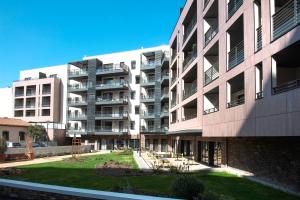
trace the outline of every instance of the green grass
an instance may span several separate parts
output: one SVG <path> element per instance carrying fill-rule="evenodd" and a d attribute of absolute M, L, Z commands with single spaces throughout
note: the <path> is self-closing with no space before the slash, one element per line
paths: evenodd
<path fill-rule="evenodd" d="M 131 165 L 135 169 L 139 169 L 132 155 L 126 155 L 118 153 L 110 153 L 110 154 L 82 157 L 83 161 L 81 162 L 68 162 L 62 161 L 18 167 L 21 169 L 25 169 L 26 173 L 19 175 L 15 175 L 3 178 L 13 179 L 64 186 L 102 190 L 111 190 L 119 185 L 129 184 L 132 187 L 146 194 L 152 194 L 164 196 L 171 196 L 170 186 L 177 175 L 160 175 L 128 177 L 103 177 L 96 174 L 95 170 L 95 166 L 110 160 L 118 161 L 118 162 Z M 257 183 L 223 172 L 201 172 L 189 174 L 192 176 L 196 176 L 205 186 L 205 192 L 210 191 L 230 197 L 237 200 L 295 200 L 299 198 Z"/>

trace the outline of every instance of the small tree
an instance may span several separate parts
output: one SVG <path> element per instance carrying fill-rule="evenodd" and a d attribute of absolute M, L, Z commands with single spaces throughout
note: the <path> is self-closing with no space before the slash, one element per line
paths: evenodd
<path fill-rule="evenodd" d="M 4 154 L 6 152 L 7 148 L 6 140 L 2 137 L 0 137 L 0 154 Z"/>
<path fill-rule="evenodd" d="M 47 135 L 44 127 L 40 125 L 32 125 L 30 126 L 29 126 L 28 130 L 28 134 L 32 139 L 33 141 L 44 140 L 47 138 Z"/>
<path fill-rule="evenodd" d="M 180 175 L 182 176 L 178 176 L 174 181 L 171 186 L 171 189 L 174 195 L 179 198 L 183 198 L 189 200 L 191 200 L 199 196 L 199 194 L 202 194 L 204 190 L 204 187 L 200 181 L 196 178 L 190 175 Z"/>

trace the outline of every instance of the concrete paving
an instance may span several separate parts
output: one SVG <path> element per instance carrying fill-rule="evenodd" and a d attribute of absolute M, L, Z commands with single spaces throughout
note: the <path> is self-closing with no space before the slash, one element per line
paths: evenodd
<path fill-rule="evenodd" d="M 141 157 L 138 151 L 134 151 L 134 158 L 138 165 L 141 170 L 150 170 L 151 168 L 149 164 L 144 160 L 142 156 Z"/>

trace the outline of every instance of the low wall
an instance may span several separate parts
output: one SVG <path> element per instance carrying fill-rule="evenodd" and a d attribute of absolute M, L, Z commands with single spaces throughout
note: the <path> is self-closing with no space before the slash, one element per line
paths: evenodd
<path fill-rule="evenodd" d="M 42 184 L 28 182 L 0 179 L 0 198 L 10 197 L 19 199 L 42 200 L 62 200 L 60 199 L 69 200 L 86 200 L 90 199 L 113 200 L 142 200 L 146 199 L 153 200 L 170 200 L 170 198 L 153 197 L 153 196 L 138 195 L 122 193 L 110 192 L 94 190 L 74 188 Z"/>
<path fill-rule="evenodd" d="M 54 146 L 52 147 L 39 147 L 33 148 L 34 150 L 34 156 L 37 157 L 57 156 L 62 155 L 71 154 L 72 152 L 72 146 Z M 13 155 L 20 155 L 25 154 L 26 150 L 25 148 L 8 148 L 6 152 L 4 153 L 8 156 L 6 157 L 13 157 Z M 90 145 L 82 145 L 81 148 L 83 153 L 87 153 L 91 151 L 92 150 L 92 146 Z"/>

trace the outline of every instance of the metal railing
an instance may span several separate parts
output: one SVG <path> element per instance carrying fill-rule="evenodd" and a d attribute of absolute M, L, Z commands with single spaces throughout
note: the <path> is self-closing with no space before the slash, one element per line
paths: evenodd
<path fill-rule="evenodd" d="M 219 108 L 217 107 L 213 107 L 215 108 L 211 108 L 203 111 L 203 115 L 205 115 L 219 111 Z"/>
<path fill-rule="evenodd" d="M 127 97 L 121 98 L 106 98 L 108 97 L 105 98 L 101 97 L 97 97 L 96 100 L 96 102 L 109 102 L 114 103 L 115 102 L 119 102 L 123 101 L 124 102 L 128 102 L 128 98 Z"/>
<path fill-rule="evenodd" d="M 259 91 L 261 92 L 257 92 L 256 95 L 256 99 L 261 99 L 265 96 L 263 96 L 263 91 Z"/>
<path fill-rule="evenodd" d="M 72 70 L 69 70 L 68 75 L 71 76 L 84 76 L 88 75 L 88 73 L 86 69 L 76 69 Z"/>
<path fill-rule="evenodd" d="M 197 23 L 197 16 L 195 16 L 197 15 L 193 16 L 191 21 L 190 22 L 186 27 L 185 25 L 185 31 L 183 39 L 183 43 L 185 43 L 186 40 L 190 34 Z"/>
<path fill-rule="evenodd" d="M 171 103 L 171 108 L 175 107 L 177 103 L 176 100 L 172 100 Z"/>
<path fill-rule="evenodd" d="M 83 83 L 81 84 L 70 84 L 68 88 L 71 90 L 76 90 L 87 89 L 88 88 L 88 84 L 87 83 Z"/>
<path fill-rule="evenodd" d="M 157 131 L 154 126 L 146 126 L 148 127 L 142 126 L 141 130 L 147 132 L 156 132 Z"/>
<path fill-rule="evenodd" d="M 95 113 L 95 117 L 102 117 L 117 118 L 124 117 L 128 117 L 128 113 L 127 112 L 123 112 L 122 114 L 122 112 L 118 113 L 105 113 L 100 111 L 96 111 Z"/>
<path fill-rule="evenodd" d="M 230 19 L 234 14 L 241 6 L 243 4 L 243 0 L 230 0 L 228 4 L 227 5 L 227 19 Z"/>
<path fill-rule="evenodd" d="M 15 105 L 15 109 L 20 109 L 24 108 L 24 105 Z"/>
<path fill-rule="evenodd" d="M 205 46 L 207 46 L 209 42 L 213 39 L 218 32 L 218 26 L 216 25 L 212 25 L 207 31 L 204 36 L 205 44 Z"/>
<path fill-rule="evenodd" d="M 161 91 L 161 97 L 166 96 L 170 95 L 169 94 L 169 88 L 163 88 Z"/>
<path fill-rule="evenodd" d="M 15 97 L 19 97 L 24 96 L 24 92 L 16 92 L 15 95 Z"/>
<path fill-rule="evenodd" d="M 262 49 L 262 26 L 259 26 L 256 30 L 257 37 L 256 46 L 256 51 L 258 51 Z"/>
<path fill-rule="evenodd" d="M 81 104 L 86 104 L 87 103 L 86 99 L 70 99 L 69 101 L 68 99 L 68 104 L 74 104 L 72 105 Z"/>
<path fill-rule="evenodd" d="M 141 113 L 141 116 L 144 117 L 155 117 L 155 113 L 154 110 L 148 110 L 150 111 L 145 111 Z"/>
<path fill-rule="evenodd" d="M 162 71 L 161 74 L 161 79 L 166 78 L 170 77 L 169 76 L 169 74 L 168 70 L 164 70 L 166 71 Z"/>
<path fill-rule="evenodd" d="M 142 100 L 151 100 L 155 98 L 155 95 L 153 94 L 149 95 L 141 95 L 140 98 Z"/>
<path fill-rule="evenodd" d="M 197 49 L 198 48 L 194 49 L 190 52 L 188 52 L 188 55 L 184 58 L 183 65 L 183 71 L 185 71 L 188 67 L 197 57 Z"/>
<path fill-rule="evenodd" d="M 241 98 L 232 100 L 232 101 L 227 103 L 227 108 L 229 108 L 244 104 L 245 102 L 245 97 L 243 97 Z"/>
<path fill-rule="evenodd" d="M 106 66 L 104 64 L 104 67 L 98 68 L 96 69 L 96 73 L 104 73 L 118 71 L 122 71 L 127 72 L 129 67 L 125 64 L 116 64 L 112 65 Z"/>
<path fill-rule="evenodd" d="M 155 68 L 156 64 L 156 62 L 154 61 L 150 61 L 146 62 L 143 62 L 141 66 L 141 70 L 146 69 L 150 69 Z"/>
<path fill-rule="evenodd" d="M 141 80 L 141 84 L 144 84 L 155 83 L 155 77 L 153 76 L 149 76 L 151 77 L 147 77 Z"/>
<path fill-rule="evenodd" d="M 273 22 L 273 40 L 276 39 L 289 31 L 300 23 L 300 0 L 290 0 L 278 11 L 272 16 Z"/>
<path fill-rule="evenodd" d="M 190 87 L 184 90 L 183 93 L 182 99 L 184 100 L 191 96 L 197 92 L 197 82 L 193 82 L 195 83 L 192 83 Z"/>
<path fill-rule="evenodd" d="M 293 81 L 287 82 L 287 83 L 273 88 L 272 90 L 273 94 L 277 94 L 291 90 L 295 89 L 300 87 L 300 79 L 298 79 Z"/>
<path fill-rule="evenodd" d="M 115 87 L 128 86 L 128 82 L 126 81 L 114 81 L 112 82 L 106 83 L 98 82 L 97 81 L 96 86 L 97 88 L 108 87 Z"/>
<path fill-rule="evenodd" d="M 26 96 L 35 96 L 36 95 L 36 91 L 27 91 L 26 94 Z"/>
<path fill-rule="evenodd" d="M 242 39 L 242 41 L 237 44 L 237 45 L 232 48 L 228 54 L 228 70 L 229 70 L 233 68 L 244 61 L 244 42 Z"/>
<path fill-rule="evenodd" d="M 204 83 L 206 85 L 210 83 L 219 77 L 218 71 L 219 65 L 218 67 L 218 63 L 213 64 L 209 69 L 207 69 L 204 73 L 204 78 L 205 76 Z"/>
<path fill-rule="evenodd" d="M 126 128 L 114 128 L 107 126 L 95 126 L 95 132 L 102 133 L 108 132 L 109 133 L 123 133 L 128 132 L 128 129 Z"/>
<path fill-rule="evenodd" d="M 68 118 L 71 119 L 86 119 L 87 117 L 87 115 L 83 113 L 84 114 L 72 114 L 68 115 Z"/>

